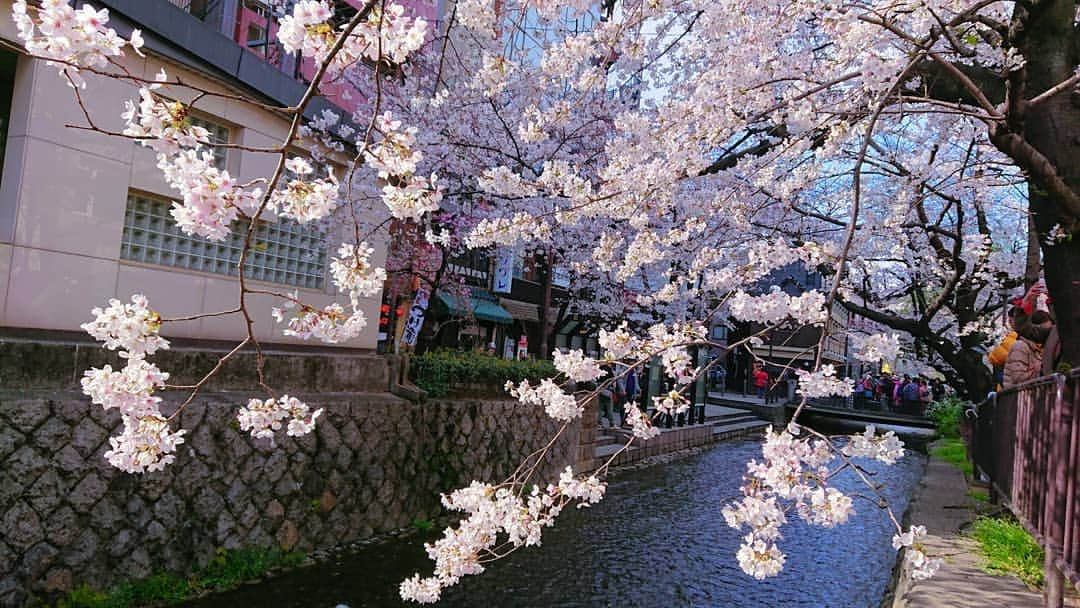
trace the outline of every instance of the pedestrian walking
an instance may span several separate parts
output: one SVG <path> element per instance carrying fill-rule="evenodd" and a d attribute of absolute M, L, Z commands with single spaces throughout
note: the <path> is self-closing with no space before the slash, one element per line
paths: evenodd
<path fill-rule="evenodd" d="M 627 402 L 637 405 L 638 393 L 638 373 L 636 367 L 632 367 L 626 375 L 626 386 Z"/>
<path fill-rule="evenodd" d="M 889 373 L 885 373 L 879 385 L 879 400 L 881 409 L 892 409 L 893 396 L 893 392 L 895 381 Z"/>
<path fill-rule="evenodd" d="M 917 380 L 909 377 L 905 376 L 905 383 L 901 389 L 901 401 L 900 412 L 906 414 L 912 414 L 916 412 L 919 406 L 919 386 Z"/>
<path fill-rule="evenodd" d="M 766 388 L 768 384 L 768 373 L 759 365 L 755 363 L 753 374 L 752 376 L 757 395 L 761 399 L 765 399 Z"/>
<path fill-rule="evenodd" d="M 894 411 L 901 411 L 902 399 L 902 392 L 903 388 L 910 380 L 909 376 L 905 374 L 902 378 L 900 378 L 895 382 L 892 397 L 892 407 Z"/>
<path fill-rule="evenodd" d="M 925 415 L 926 410 L 932 401 L 932 394 L 929 384 L 926 379 L 920 378 L 918 384 L 918 391 L 919 403 L 917 404 L 916 411 L 917 415 Z"/>

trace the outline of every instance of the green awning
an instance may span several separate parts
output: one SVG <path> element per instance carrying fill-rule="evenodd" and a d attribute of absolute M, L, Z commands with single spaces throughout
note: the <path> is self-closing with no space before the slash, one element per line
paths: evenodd
<path fill-rule="evenodd" d="M 503 324 L 511 324 L 514 320 L 510 314 L 498 304 L 494 296 L 483 291 L 473 289 L 468 303 L 471 308 L 471 314 L 480 320 Z M 453 295 L 440 291 L 437 295 L 440 300 L 447 308 L 451 316 L 469 316 L 465 303 Z"/>

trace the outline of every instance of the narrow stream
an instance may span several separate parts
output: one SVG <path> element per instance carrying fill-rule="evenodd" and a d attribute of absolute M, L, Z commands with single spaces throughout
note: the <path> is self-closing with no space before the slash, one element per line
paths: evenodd
<path fill-rule="evenodd" d="M 705 452 L 663 465 L 617 474 L 611 479 L 606 499 L 592 509 L 566 510 L 555 527 L 546 530 L 542 547 L 521 550 L 480 576 L 468 577 L 446 593 L 438 606 L 495 608 L 624 606 L 656 608 L 683 606 L 736 608 L 753 607 L 877 608 L 886 590 L 896 556 L 889 543 L 893 532 L 885 513 L 867 501 L 856 500 L 857 516 L 848 524 L 831 530 L 808 526 L 796 518 L 785 527 L 781 548 L 789 556 L 781 576 L 760 582 L 741 573 L 734 556 L 740 540 L 740 533 L 726 526 L 719 510 L 724 502 L 736 496 L 746 461 L 760 455 L 759 441 L 723 442 Z M 404 606 L 396 595 L 399 581 L 417 571 L 429 574 L 431 566 L 422 547 L 425 535 L 414 535 L 363 550 L 343 559 L 293 572 L 277 579 L 187 604 L 188 608 L 262 607 L 329 608 L 342 604 L 351 608 Z M 911 451 L 897 465 L 869 464 L 899 518 L 922 474 L 924 457 Z M 842 473 L 836 486 L 856 490 L 859 481 Z"/>

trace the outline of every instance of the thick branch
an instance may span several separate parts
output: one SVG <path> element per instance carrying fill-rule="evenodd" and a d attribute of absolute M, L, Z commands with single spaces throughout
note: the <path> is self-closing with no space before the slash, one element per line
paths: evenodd
<path fill-rule="evenodd" d="M 1021 135 L 995 128 L 990 137 L 992 143 L 1000 150 L 1009 156 L 1023 169 L 1027 172 L 1033 180 L 1058 202 L 1064 213 L 1071 216 L 1076 220 L 1080 220 L 1080 195 L 1065 183 L 1050 160 L 1024 139 Z"/>

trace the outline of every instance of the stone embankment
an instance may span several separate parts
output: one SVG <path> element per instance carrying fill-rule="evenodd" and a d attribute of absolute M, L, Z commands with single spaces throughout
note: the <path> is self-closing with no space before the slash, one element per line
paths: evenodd
<path fill-rule="evenodd" d="M 0 369 L 5 369 L 0 395 L 0 606 L 20 606 L 33 598 L 48 598 L 85 582 L 99 588 L 159 571 L 183 575 L 212 557 L 217 548 L 272 546 L 307 552 L 348 543 L 435 517 L 441 510 L 439 494 L 475 479 L 502 480 L 528 455 L 548 442 L 558 426 L 539 409 L 504 400 L 432 400 L 419 405 L 383 392 L 389 375 L 382 358 L 282 353 L 269 357 L 268 378 L 272 386 L 325 410 L 313 434 L 295 439 L 280 433 L 275 444 L 238 431 L 236 409 L 255 393 L 237 388 L 253 385 L 240 369 L 221 378 L 178 417 L 187 434 L 174 463 L 161 472 L 132 476 L 109 466 L 103 456 L 121 423 L 115 410 L 105 411 L 72 388 L 83 368 L 109 361 L 111 354 L 89 347 L 13 344 L 0 342 Z M 584 452 L 578 447 L 591 439 L 573 427 L 553 445 L 540 473 L 547 478 L 568 465 L 591 466 L 592 444 Z M 162 368 L 184 379 L 214 360 L 212 353 L 171 351 Z M 578 463 L 581 452 L 590 457 Z"/>

